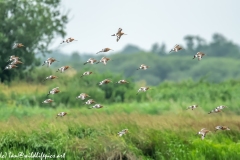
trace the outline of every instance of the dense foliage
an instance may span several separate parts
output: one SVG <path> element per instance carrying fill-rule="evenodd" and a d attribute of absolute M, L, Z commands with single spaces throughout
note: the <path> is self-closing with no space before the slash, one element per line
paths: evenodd
<path fill-rule="evenodd" d="M 15 77 L 23 77 L 24 73 L 24 70 L 31 70 L 31 68 L 40 64 L 38 60 L 35 58 L 36 54 L 44 53 L 45 55 L 48 51 L 48 47 L 53 38 L 59 35 L 64 36 L 65 34 L 64 28 L 68 20 L 66 13 L 61 13 L 60 6 L 60 0 L 51 0 L 53 1 L 45 0 L 16 0 L 12 1 L 8 0 L 0 0 L 0 21 L 1 19 L 0 28 L 0 51 L 1 49 L 0 58 L 0 77 L 1 81 L 11 81 Z M 18 70 L 2 70 L 6 67 L 8 59 L 12 55 L 19 56 L 24 64 L 22 65 L 18 65 Z M 14 43 L 22 43 L 25 47 L 14 49 L 12 49 Z"/>

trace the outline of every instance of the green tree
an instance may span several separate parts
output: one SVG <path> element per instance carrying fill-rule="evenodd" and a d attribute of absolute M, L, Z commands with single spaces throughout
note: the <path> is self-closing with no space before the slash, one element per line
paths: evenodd
<path fill-rule="evenodd" d="M 65 30 L 64 32 L 65 25 L 68 21 L 67 12 L 62 14 L 60 11 L 60 0 L 19 0 L 0 0 L 0 21 L 1 19 L 0 28 L 0 51 L 1 49 L 0 58 L 0 75 L 1 81 L 11 81 L 15 76 L 23 77 L 24 71 L 25 70 L 31 71 L 36 65 L 40 65 L 39 60 L 35 58 L 35 54 L 43 53 L 41 54 L 49 53 L 48 47 L 54 37 L 58 35 L 65 36 Z M 11 55 L 19 56 L 24 64 L 18 65 L 18 69 L 7 70 L 3 69 L 8 65 L 7 61 Z M 25 47 L 14 49 L 12 47 L 14 43 L 22 43 Z"/>

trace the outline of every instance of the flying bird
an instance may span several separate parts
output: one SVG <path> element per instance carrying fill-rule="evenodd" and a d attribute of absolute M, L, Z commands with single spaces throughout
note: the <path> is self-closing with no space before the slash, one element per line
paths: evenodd
<path fill-rule="evenodd" d="M 90 109 L 94 108 L 99 109 L 104 107 L 100 104 L 95 104 L 95 105 L 89 108 Z"/>
<path fill-rule="evenodd" d="M 57 114 L 56 119 L 58 117 L 62 117 L 68 114 L 65 112 L 61 112 Z"/>
<path fill-rule="evenodd" d="M 176 44 L 174 47 L 174 48 L 171 49 L 169 53 L 174 52 L 178 52 L 178 51 L 183 49 L 180 45 Z"/>
<path fill-rule="evenodd" d="M 81 93 L 80 95 L 75 98 L 78 99 L 84 100 L 88 97 L 91 97 L 89 95 L 85 93 Z"/>
<path fill-rule="evenodd" d="M 99 82 L 99 85 L 107 84 L 111 82 L 112 82 L 112 81 L 108 79 L 104 79 L 103 81 Z"/>
<path fill-rule="evenodd" d="M 186 108 L 188 109 L 186 110 L 191 109 L 192 109 L 192 110 L 197 108 L 199 106 L 197 105 L 193 105 Z"/>
<path fill-rule="evenodd" d="M 21 48 L 25 46 L 21 43 L 16 43 L 13 45 L 13 49 L 20 48 Z"/>
<path fill-rule="evenodd" d="M 208 114 L 221 112 L 221 110 L 216 108 L 212 110 L 208 113 Z"/>
<path fill-rule="evenodd" d="M 128 133 L 128 129 L 123 129 L 122 131 L 118 132 L 119 137 L 120 137 L 125 134 Z"/>
<path fill-rule="evenodd" d="M 62 73 L 68 69 L 69 68 L 71 67 L 69 66 L 63 66 L 59 68 L 58 69 L 56 72 L 60 71 L 60 73 Z"/>
<path fill-rule="evenodd" d="M 20 58 L 14 55 L 13 55 L 11 56 L 10 56 L 8 61 L 6 62 L 18 61 Z"/>
<path fill-rule="evenodd" d="M 54 62 L 57 61 L 58 62 L 60 62 L 55 59 L 56 58 L 51 57 L 49 58 L 45 61 L 44 62 L 42 65 L 43 67 L 46 63 L 48 67 Z"/>
<path fill-rule="evenodd" d="M 112 36 L 116 36 L 117 38 L 117 43 L 119 41 L 122 35 L 128 35 L 122 32 L 122 28 L 119 28 L 116 34 L 110 35 Z"/>
<path fill-rule="evenodd" d="M 201 60 L 202 58 L 205 54 L 202 52 L 198 52 L 196 53 L 198 54 L 194 55 L 193 59 L 198 58 L 198 60 Z"/>
<path fill-rule="evenodd" d="M 74 41 L 78 41 L 76 40 L 75 39 L 70 37 L 71 38 L 67 38 L 67 39 L 62 41 L 60 44 L 73 42 Z"/>
<path fill-rule="evenodd" d="M 97 54 L 103 52 L 107 52 L 113 49 L 108 48 L 105 48 L 100 51 L 95 54 Z"/>
<path fill-rule="evenodd" d="M 45 81 L 46 80 L 52 80 L 58 78 L 57 76 L 51 75 L 47 77 L 43 80 Z"/>
<path fill-rule="evenodd" d="M 15 60 L 11 62 L 10 65 L 13 65 L 22 64 L 24 63 L 18 60 Z"/>
<path fill-rule="evenodd" d="M 83 103 L 88 105 L 92 104 L 97 103 L 92 99 L 90 99 L 85 102 Z"/>
<path fill-rule="evenodd" d="M 140 92 L 145 92 L 151 88 L 149 87 L 140 87 L 138 90 L 137 94 Z"/>
<path fill-rule="evenodd" d="M 105 66 L 107 63 L 110 59 L 111 58 L 103 57 L 102 57 L 100 61 L 95 64 L 97 64 L 102 62 Z"/>
<path fill-rule="evenodd" d="M 4 70 L 8 70 L 19 67 L 13 64 L 9 64 L 11 65 L 7 65 Z"/>
<path fill-rule="evenodd" d="M 200 134 L 201 136 L 202 141 L 203 140 L 208 132 L 211 132 L 205 128 L 203 128 L 196 134 Z"/>
<path fill-rule="evenodd" d="M 224 106 L 223 105 L 216 107 L 216 108 L 221 110 L 225 108 L 227 108 L 227 106 Z"/>
<path fill-rule="evenodd" d="M 223 109 L 227 107 L 228 106 L 224 106 L 223 105 L 219 106 L 214 109 L 208 113 L 208 114 L 221 112 Z"/>
<path fill-rule="evenodd" d="M 84 72 L 81 76 L 81 77 L 89 75 L 90 75 L 94 72 L 88 71 Z"/>
<path fill-rule="evenodd" d="M 56 94 L 60 92 L 59 88 L 58 90 L 59 87 L 55 87 L 57 88 L 54 88 L 48 92 L 50 93 L 47 94 L 47 96 L 51 94 Z"/>
<path fill-rule="evenodd" d="M 141 69 L 145 70 L 149 68 L 150 67 L 144 64 L 141 64 L 139 68 L 135 70 L 137 70 Z"/>
<path fill-rule="evenodd" d="M 42 103 L 49 104 L 47 103 L 52 103 L 54 101 L 51 99 L 47 99 L 42 102 Z"/>
<path fill-rule="evenodd" d="M 229 127 L 225 126 L 216 126 L 215 128 L 215 132 L 218 130 L 230 130 Z"/>
<path fill-rule="evenodd" d="M 125 80 L 119 80 L 119 81 L 115 83 L 119 84 L 123 84 L 130 83 Z"/>
<path fill-rule="evenodd" d="M 91 58 L 87 60 L 84 64 L 85 65 L 88 63 L 93 64 L 97 62 L 98 61 L 93 58 Z"/>

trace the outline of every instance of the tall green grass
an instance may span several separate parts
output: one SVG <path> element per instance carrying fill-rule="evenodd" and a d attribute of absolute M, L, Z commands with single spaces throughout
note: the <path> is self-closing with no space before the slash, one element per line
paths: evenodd
<path fill-rule="evenodd" d="M 199 159 L 238 159 L 240 150 L 239 117 L 235 115 L 228 116 L 228 114 L 208 115 L 202 112 L 182 111 L 178 114 L 152 115 L 137 113 L 116 113 L 109 114 L 105 112 L 97 112 L 101 110 L 86 110 L 68 109 L 69 114 L 64 117 L 55 119 L 55 115 L 46 117 L 41 114 L 35 115 L 33 112 L 30 116 L 26 116 L 21 118 L 11 117 L 0 123 L 1 129 L 0 136 L 1 134 L 1 151 L 6 152 L 12 151 L 13 153 L 24 152 L 25 154 L 33 152 L 43 152 L 46 154 L 61 154 L 65 153 L 67 159 L 97 159 L 101 160 L 110 159 Z M 202 128 L 207 128 L 212 131 L 206 136 L 204 140 L 201 140 L 199 135 L 195 134 Z M 227 125 L 232 129 L 229 131 L 220 131 L 214 132 L 215 125 Z M 129 129 L 129 133 L 120 137 L 116 136 L 118 132 L 125 128 Z M 37 108 L 45 113 L 50 112 L 47 109 Z M 87 112 L 93 112 L 90 114 Z"/>

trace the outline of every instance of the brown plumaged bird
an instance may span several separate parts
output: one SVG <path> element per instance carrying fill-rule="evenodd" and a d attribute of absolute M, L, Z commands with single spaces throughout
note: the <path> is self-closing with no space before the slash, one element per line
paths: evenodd
<path fill-rule="evenodd" d="M 120 137 L 125 134 L 128 133 L 128 129 L 125 129 L 119 132 L 118 133 L 119 137 Z"/>
<path fill-rule="evenodd" d="M 57 76 L 51 75 L 47 77 L 43 80 L 45 81 L 46 80 L 52 80 L 58 78 Z"/>
<path fill-rule="evenodd" d="M 105 48 L 100 51 L 95 54 L 97 54 L 101 52 L 107 52 L 111 50 L 113 51 L 113 50 L 109 48 Z"/>
<path fill-rule="evenodd" d="M 48 92 L 50 93 L 47 94 L 47 96 L 51 94 L 56 94 L 60 92 L 59 88 L 58 90 L 59 87 L 55 87 L 57 88 L 54 88 Z"/>
<path fill-rule="evenodd" d="M 148 87 L 140 87 L 138 90 L 137 94 L 140 92 L 145 92 L 150 89 L 152 88 Z"/>
<path fill-rule="evenodd" d="M 60 44 L 73 42 L 74 41 L 78 41 L 76 40 L 75 39 L 70 37 L 71 38 L 67 38 L 67 39 L 62 41 Z"/>
<path fill-rule="evenodd" d="M 42 103 L 49 104 L 47 103 L 52 103 L 54 101 L 51 99 L 47 99 L 42 102 Z"/>
<path fill-rule="evenodd" d="M 141 64 L 139 68 L 135 70 L 137 70 L 141 69 L 145 70 L 149 68 L 150 67 L 144 64 Z"/>
<path fill-rule="evenodd" d="M 106 57 L 102 57 L 100 61 L 95 64 L 97 64 L 102 62 L 105 66 L 110 59 L 111 61 L 111 59 Z"/>
<path fill-rule="evenodd" d="M 178 52 L 178 51 L 183 49 L 180 45 L 176 44 L 174 47 L 174 48 L 171 49 L 169 53 L 174 52 Z"/>
<path fill-rule="evenodd" d="M 110 35 L 113 36 L 117 36 L 117 43 L 119 41 L 122 35 L 128 35 L 122 32 L 122 28 L 119 28 L 116 34 Z"/>
<path fill-rule="evenodd" d="M 208 132 L 211 132 L 205 128 L 203 128 L 196 134 L 200 134 L 201 136 L 202 141 L 203 140 Z"/>
<path fill-rule="evenodd" d="M 199 62 L 205 54 L 202 52 L 197 52 L 196 56 L 195 54 L 193 58 L 193 59 L 198 58 Z"/>
<path fill-rule="evenodd" d="M 115 83 L 119 84 L 123 84 L 130 83 L 125 80 L 119 80 L 119 81 Z"/>
<path fill-rule="evenodd" d="M 192 110 L 198 107 L 198 105 L 193 105 L 186 108 L 188 109 L 186 110 L 191 109 Z"/>
<path fill-rule="evenodd" d="M 112 81 L 108 79 L 104 79 L 103 81 L 99 82 L 99 85 L 107 84 L 111 82 L 112 82 Z"/>
<path fill-rule="evenodd" d="M 22 64 L 24 63 L 18 60 L 15 60 L 11 62 L 10 65 L 13 65 Z"/>
<path fill-rule="evenodd" d="M 80 78 L 84 76 L 90 75 L 94 72 L 88 71 L 87 71 L 83 73 Z"/>
<path fill-rule="evenodd" d="M 99 109 L 104 107 L 100 104 L 95 104 L 95 105 L 89 108 L 90 109 L 94 108 Z"/>
<path fill-rule="evenodd" d="M 230 130 L 230 128 L 226 126 L 216 126 L 215 128 L 215 132 L 218 130 Z"/>
<path fill-rule="evenodd" d="M 25 47 L 22 43 L 16 43 L 13 45 L 13 49 Z"/>
<path fill-rule="evenodd" d="M 84 64 L 85 65 L 88 63 L 93 64 L 97 62 L 98 61 L 93 58 L 91 58 L 87 60 Z"/>
<path fill-rule="evenodd" d="M 15 68 L 17 68 L 17 66 L 13 64 L 9 64 L 11 65 L 7 65 L 4 70 L 9 70 Z"/>
<path fill-rule="evenodd" d="M 63 73 L 65 71 L 69 68 L 72 68 L 69 66 L 63 66 L 59 68 L 58 69 L 56 72 L 60 71 L 60 73 Z"/>
<path fill-rule="evenodd" d="M 88 97 L 91 97 L 89 95 L 85 93 L 81 93 L 80 95 L 75 98 L 78 99 L 84 100 Z"/>
<path fill-rule="evenodd" d="M 92 99 L 90 99 L 85 102 L 83 103 L 88 105 L 92 104 L 97 103 Z"/>
<path fill-rule="evenodd" d="M 55 59 L 56 58 L 51 57 L 49 58 L 45 61 L 44 62 L 42 65 L 42 66 L 46 64 L 47 64 L 48 68 L 53 62 L 58 61 L 56 62 L 60 62 Z"/>
<path fill-rule="evenodd" d="M 68 112 L 61 112 L 57 114 L 56 119 L 58 117 L 62 117 L 68 114 L 66 113 Z"/>

